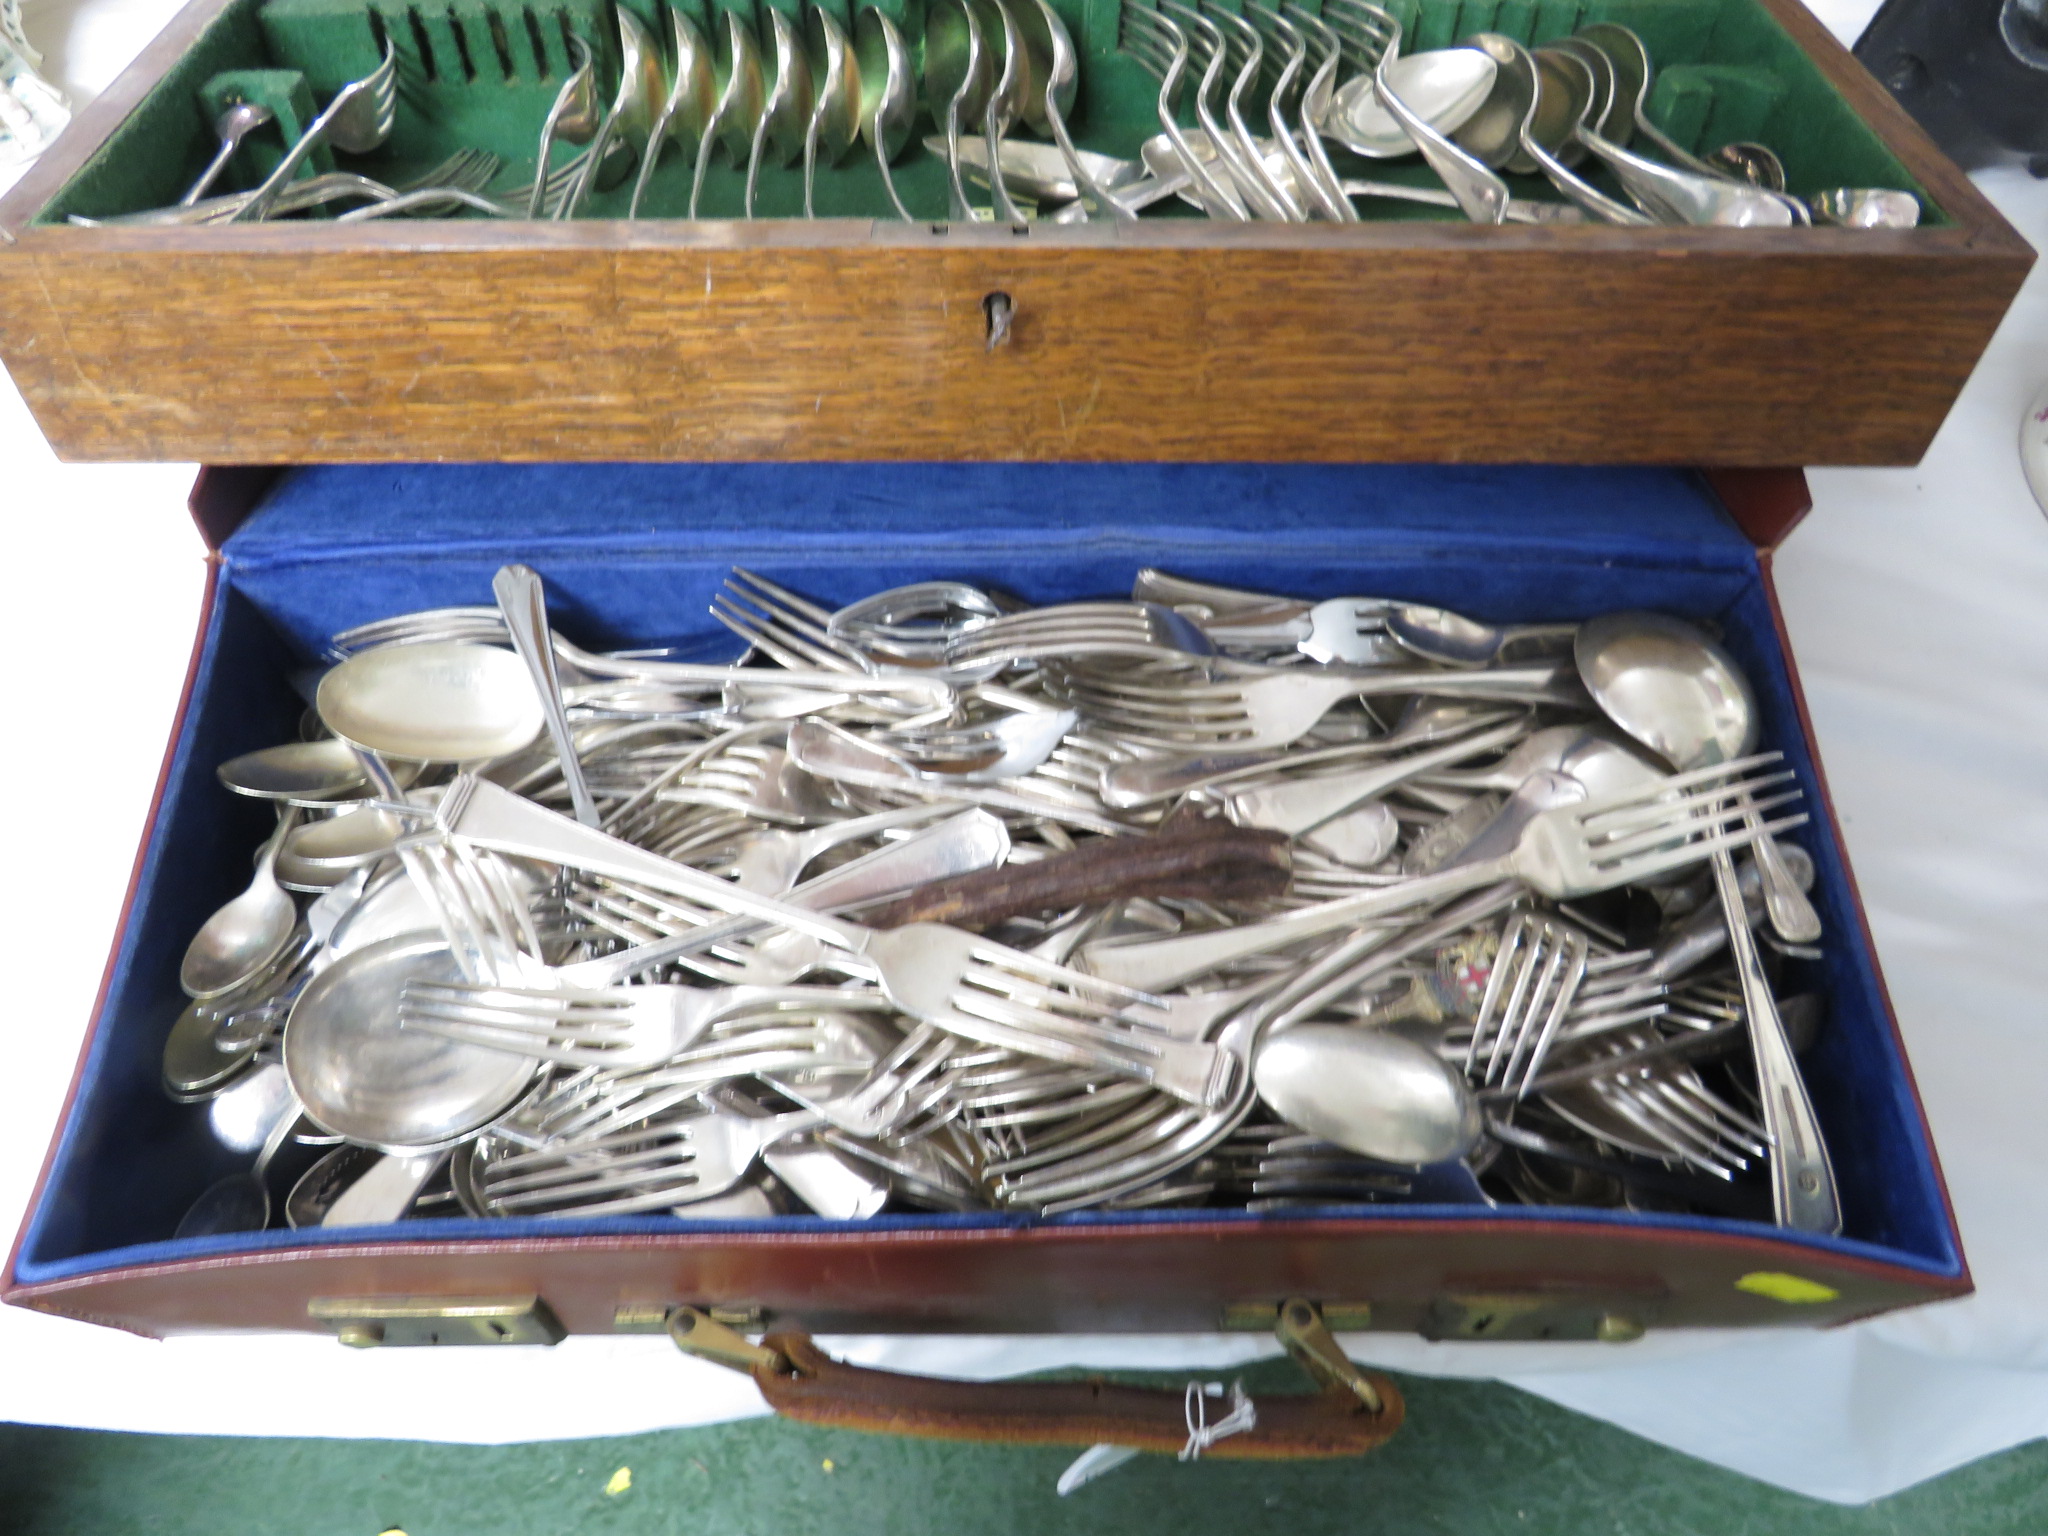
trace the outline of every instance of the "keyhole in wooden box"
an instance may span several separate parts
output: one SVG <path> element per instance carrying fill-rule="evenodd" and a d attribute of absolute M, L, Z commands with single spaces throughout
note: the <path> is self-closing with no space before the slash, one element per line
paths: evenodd
<path fill-rule="evenodd" d="M 1010 341 L 1015 311 L 1014 302 L 1008 292 L 994 291 L 985 295 L 982 301 L 986 331 L 986 349 L 992 352 Z"/>

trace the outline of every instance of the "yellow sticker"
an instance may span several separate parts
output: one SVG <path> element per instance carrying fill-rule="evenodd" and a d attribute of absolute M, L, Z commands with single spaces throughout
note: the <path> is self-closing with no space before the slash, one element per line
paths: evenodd
<path fill-rule="evenodd" d="M 829 1474 L 836 1471 L 836 1466 L 834 1461 L 828 1458 L 822 1461 L 822 1467 L 823 1471 Z"/>
<path fill-rule="evenodd" d="M 629 1490 L 633 1484 L 630 1468 L 622 1466 L 612 1474 L 604 1490 L 608 1496 L 617 1496 Z"/>
<path fill-rule="evenodd" d="M 1789 1273 L 1764 1271 L 1745 1274 L 1734 1283 L 1738 1290 L 1767 1297 L 1788 1304 L 1811 1304 L 1836 1300 L 1840 1294 L 1835 1288 Z"/>

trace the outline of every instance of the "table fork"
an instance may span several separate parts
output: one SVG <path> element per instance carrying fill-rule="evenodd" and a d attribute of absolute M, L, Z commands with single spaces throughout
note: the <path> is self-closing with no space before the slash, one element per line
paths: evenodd
<path fill-rule="evenodd" d="M 717 1195 L 739 1183 L 767 1147 L 817 1127 L 817 1115 L 803 1112 L 755 1119 L 730 1111 L 714 1111 L 647 1126 L 639 1126 L 549 1148 L 476 1154 L 469 1180 L 481 1206 L 493 1215 L 611 1215 L 660 1210 Z"/>
<path fill-rule="evenodd" d="M 382 63 L 370 75 L 342 86 L 327 106 L 304 131 L 230 222 L 255 221 L 268 217 L 277 198 L 315 148 L 330 138 L 337 148 L 353 153 L 369 153 L 385 144 L 396 121 L 397 91 L 397 60 L 394 45 L 386 41 Z"/>
<path fill-rule="evenodd" d="M 1248 753 L 1298 742 L 1341 701 L 1376 697 L 1425 695 L 1524 703 L 1583 703 L 1575 671 L 1568 664 L 1462 671 L 1317 671 L 1252 669 L 1214 681 L 1186 671 L 1153 670 L 1118 674 L 1095 668 L 1061 668 L 1056 695 L 1079 709 L 1087 722 L 1137 745 L 1184 751 L 1202 748 Z"/>
<path fill-rule="evenodd" d="M 850 989 L 791 987 L 702 988 L 672 985 L 642 985 L 586 991 L 412 982 L 400 997 L 399 1026 L 562 1065 L 613 1068 L 647 1066 L 675 1059 L 716 1024 L 787 1025 L 799 1011 L 889 1008 L 885 1000 Z M 772 1031 L 736 1043 L 751 1050 Z"/>
<path fill-rule="evenodd" d="M 1780 758 L 1772 752 L 1672 777 L 1638 793 L 1558 806 L 1529 817 L 1512 847 L 1501 854 L 1242 927 L 1125 945 L 1092 944 L 1083 950 L 1084 963 L 1095 975 L 1154 992 L 1250 955 L 1269 952 L 1507 879 L 1517 879 L 1553 899 L 1572 899 L 1649 878 L 1753 841 L 1759 831 L 1724 797 L 1784 786 L 1792 775 L 1761 771 Z M 1795 788 L 1756 804 L 1759 812 L 1796 802 Z M 1769 824 L 1772 830 L 1804 824 L 1805 815 L 1794 813 Z"/>

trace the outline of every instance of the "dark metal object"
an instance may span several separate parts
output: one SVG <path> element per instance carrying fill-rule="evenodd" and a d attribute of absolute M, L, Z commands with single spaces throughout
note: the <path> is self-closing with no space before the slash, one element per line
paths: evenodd
<path fill-rule="evenodd" d="M 1853 51 L 1953 159 L 1967 169 L 2020 159 L 2035 176 L 2048 176 L 2048 0 L 1886 0 Z"/>

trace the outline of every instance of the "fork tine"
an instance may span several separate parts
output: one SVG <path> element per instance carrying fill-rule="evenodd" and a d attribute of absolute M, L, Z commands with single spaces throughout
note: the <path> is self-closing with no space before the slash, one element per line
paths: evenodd
<path fill-rule="evenodd" d="M 1738 825 L 1729 831 L 1663 850 L 1637 855 L 1608 867 L 1603 873 L 1619 884 L 1638 883 L 1655 875 L 1694 863 L 1721 851 L 1732 852 L 1748 846 L 1766 833 L 1775 835 L 1807 824 L 1811 817 L 1802 813 L 1754 826 Z"/>
<path fill-rule="evenodd" d="M 821 626 L 827 624 L 832 616 L 831 612 L 791 591 L 751 571 L 735 566 L 731 573 L 791 609 L 797 611 Z"/>

